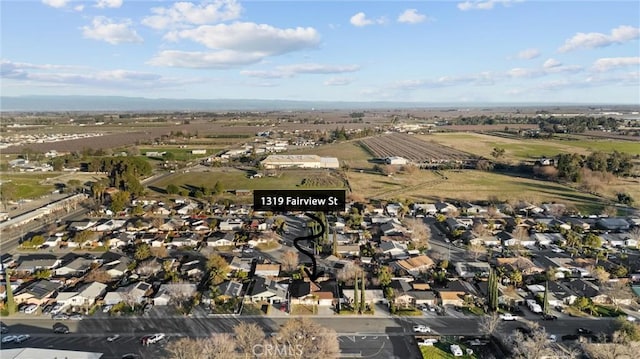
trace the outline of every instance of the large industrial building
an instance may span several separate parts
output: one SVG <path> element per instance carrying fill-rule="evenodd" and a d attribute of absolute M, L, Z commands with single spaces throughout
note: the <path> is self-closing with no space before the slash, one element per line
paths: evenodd
<path fill-rule="evenodd" d="M 265 169 L 292 168 L 330 168 L 334 169 L 339 168 L 339 162 L 337 158 L 333 157 L 322 157 L 315 155 L 270 155 L 261 162 Z"/>

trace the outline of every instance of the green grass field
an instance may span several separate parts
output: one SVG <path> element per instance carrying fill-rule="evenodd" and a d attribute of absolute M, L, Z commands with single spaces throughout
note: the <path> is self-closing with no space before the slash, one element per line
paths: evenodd
<path fill-rule="evenodd" d="M 466 353 L 461 357 L 455 357 L 451 352 L 449 348 L 450 343 L 445 343 L 439 342 L 432 346 L 420 346 L 419 348 L 423 359 L 459 358 L 465 358 L 469 359 L 478 357 L 475 355 L 466 355 Z M 467 349 L 464 345 L 460 345 L 463 351 Z"/>
<path fill-rule="evenodd" d="M 1 173 L 0 178 L 4 183 L 9 181 L 17 185 L 17 191 L 16 195 L 18 199 L 30 199 L 39 197 L 52 192 L 55 188 L 55 181 L 52 180 L 45 182 L 48 178 L 54 179 L 57 175 L 56 174 L 48 173 L 44 174 L 40 173 Z"/>
<path fill-rule="evenodd" d="M 318 186 L 314 188 L 343 188 L 344 184 L 340 182 L 338 177 L 330 172 L 319 170 L 286 170 L 278 171 L 276 177 L 267 177 L 250 179 L 247 172 L 238 169 L 224 168 L 213 168 L 208 172 L 198 172 L 176 173 L 168 176 L 153 184 L 153 186 L 164 189 L 168 184 L 173 183 L 183 188 L 198 187 L 205 187 L 212 188 L 218 180 L 226 190 L 247 189 L 245 190 L 260 189 L 297 189 L 304 179 L 317 179 L 323 183 L 334 183 L 338 186 Z"/>
<path fill-rule="evenodd" d="M 493 199 L 513 202 L 519 200 L 525 200 L 533 203 L 550 202 L 556 202 L 574 206 L 584 213 L 600 213 L 603 207 L 602 200 L 598 197 L 580 192 L 570 187 L 557 183 L 524 178 L 501 174 L 471 170 L 440 171 L 442 177 L 431 171 L 421 171 L 411 174 L 397 174 L 389 177 L 371 173 L 348 172 L 348 178 L 353 192 L 368 198 L 389 199 L 409 198 L 420 201 L 453 200 L 471 201 Z"/>
<path fill-rule="evenodd" d="M 440 133 L 418 136 L 420 138 L 427 141 L 432 141 L 456 148 L 460 150 L 488 158 L 492 158 L 491 153 L 494 147 L 505 148 L 505 159 L 516 161 L 537 159 L 542 156 L 554 156 L 560 153 L 573 153 L 588 154 L 594 151 L 612 152 L 613 150 L 629 153 L 633 155 L 640 155 L 640 144 L 629 141 L 619 141 L 607 139 L 590 139 L 583 136 L 575 135 L 548 140 L 544 139 L 529 139 L 505 138 L 486 134 L 455 132 L 451 133 Z"/>
<path fill-rule="evenodd" d="M 288 151 L 289 154 L 315 154 L 320 156 L 333 157 L 337 157 L 341 163 L 345 163 L 352 168 L 370 168 L 374 166 L 367 161 L 373 157 L 357 143 L 359 141 L 350 141 L 348 142 L 343 142 L 316 147 L 300 149 L 292 151 Z"/>

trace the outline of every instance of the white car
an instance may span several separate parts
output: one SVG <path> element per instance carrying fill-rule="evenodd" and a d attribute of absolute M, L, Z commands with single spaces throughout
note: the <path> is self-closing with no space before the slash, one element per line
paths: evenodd
<path fill-rule="evenodd" d="M 416 325 L 414 326 L 413 327 L 413 331 L 419 333 L 431 333 L 431 328 L 424 325 Z"/>
<path fill-rule="evenodd" d="M 457 357 L 462 356 L 464 355 L 462 350 L 459 345 L 453 344 L 450 346 L 450 350 L 453 355 L 453 356 Z"/>
<path fill-rule="evenodd" d="M 420 341 L 418 341 L 418 346 L 432 346 L 439 341 L 437 340 L 439 339 L 430 338 L 429 339 L 425 339 Z"/>
<path fill-rule="evenodd" d="M 15 341 L 15 339 L 18 337 L 14 335 L 9 335 L 7 336 L 3 336 L 1 342 L 3 343 L 7 343 Z"/>
<path fill-rule="evenodd" d="M 16 337 L 14 341 L 17 343 L 21 343 L 29 339 L 30 337 L 31 336 L 27 334 L 23 334 Z"/>
<path fill-rule="evenodd" d="M 506 314 L 502 314 L 499 316 L 501 320 L 506 321 L 514 321 L 518 319 L 518 317 L 513 315 L 510 313 L 504 313 Z"/>
<path fill-rule="evenodd" d="M 31 314 L 35 313 L 38 307 L 38 305 L 34 304 L 32 304 L 26 307 L 24 312 L 27 314 Z"/>
<path fill-rule="evenodd" d="M 120 335 L 118 334 L 114 334 L 114 335 L 107 337 L 107 341 L 109 342 L 113 342 L 120 338 Z"/>
<path fill-rule="evenodd" d="M 112 307 L 112 305 L 105 305 L 102 310 L 103 313 L 106 313 L 110 311 Z"/>
<path fill-rule="evenodd" d="M 552 343 L 556 343 L 557 339 L 556 335 L 552 334 L 548 336 L 548 341 Z"/>
<path fill-rule="evenodd" d="M 631 322 L 635 322 L 637 319 L 634 317 L 630 315 L 627 316 L 627 321 Z"/>
<path fill-rule="evenodd" d="M 159 333 L 151 335 L 147 340 L 147 343 L 150 344 L 154 344 L 162 340 L 166 337 L 164 333 Z"/>

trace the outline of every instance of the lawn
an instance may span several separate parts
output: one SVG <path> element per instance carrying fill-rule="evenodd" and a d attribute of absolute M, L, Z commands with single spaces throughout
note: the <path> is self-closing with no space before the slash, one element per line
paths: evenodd
<path fill-rule="evenodd" d="M 411 174 L 399 174 L 389 177 L 371 173 L 348 172 L 349 181 L 354 193 L 360 194 L 368 198 L 385 199 L 389 200 L 394 199 L 409 198 L 420 201 L 455 200 L 474 201 L 478 200 L 497 199 L 501 201 L 508 201 L 525 200 L 533 203 L 550 202 L 557 202 L 575 206 L 584 213 L 600 213 L 603 206 L 600 198 L 589 194 L 582 193 L 562 184 L 495 173 L 470 170 L 451 170 L 439 172 L 442 176 L 432 171 L 421 171 Z"/>
<path fill-rule="evenodd" d="M 57 176 L 55 174 L 47 173 L 2 173 L 0 176 L 1 182 L 13 182 L 17 187 L 17 191 L 16 195 L 18 199 L 30 199 L 37 198 L 50 193 L 55 189 L 54 183 L 57 182 L 52 180 L 47 181 L 47 179 L 53 179 Z"/>
<path fill-rule="evenodd" d="M 319 188 L 344 188 L 342 180 L 333 173 L 329 171 L 319 170 L 285 170 L 279 171 L 275 177 L 266 176 L 262 178 L 258 178 L 250 179 L 248 173 L 239 169 L 225 168 L 213 168 L 206 172 L 197 172 L 175 173 L 163 178 L 159 181 L 154 183 L 154 187 L 164 189 L 168 184 L 173 183 L 182 188 L 201 187 L 213 188 L 216 182 L 220 181 L 223 186 L 226 190 L 244 189 L 248 190 L 257 189 L 295 189 L 299 187 L 305 179 L 317 180 L 316 183 L 334 183 L 336 186 L 316 187 Z"/>
<path fill-rule="evenodd" d="M 449 347 L 452 343 L 444 342 L 439 342 L 432 346 L 420 346 L 419 348 L 422 354 L 423 359 L 430 359 L 453 358 L 464 358 L 468 359 L 477 358 L 477 355 L 466 355 L 466 354 L 461 357 L 455 357 L 451 352 Z M 459 344 L 464 353 L 467 348 L 465 346 Z"/>
<path fill-rule="evenodd" d="M 312 305 L 294 304 L 296 305 L 292 305 L 291 312 L 292 315 L 313 315 L 317 314 L 318 310 L 316 305 Z"/>

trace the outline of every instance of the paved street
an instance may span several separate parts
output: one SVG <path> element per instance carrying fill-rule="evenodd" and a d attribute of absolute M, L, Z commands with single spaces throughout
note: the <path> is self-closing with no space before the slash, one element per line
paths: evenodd
<path fill-rule="evenodd" d="M 139 340 L 143 335 L 159 332 L 166 333 L 170 342 L 182 336 L 195 337 L 205 337 L 213 333 L 230 333 L 235 325 L 243 321 L 255 322 L 267 333 L 275 332 L 289 318 L 272 318 L 261 316 L 239 316 L 225 315 L 205 318 L 196 317 L 136 318 L 129 317 L 87 318 L 81 321 L 63 321 L 69 327 L 72 333 L 67 335 L 51 333 L 53 324 L 59 321 L 43 318 L 10 318 L 2 321 L 9 326 L 11 334 L 31 334 L 33 338 L 19 345 L 35 347 L 101 351 L 107 354 L 104 358 L 118 358 L 123 354 L 130 352 L 140 353 L 145 357 L 159 357 L 162 351 L 163 344 L 144 347 L 139 344 Z M 390 317 L 386 318 L 374 317 L 333 317 L 310 317 L 319 324 L 334 329 L 338 334 L 343 357 L 392 358 L 414 358 L 418 353 L 413 339 L 412 325 L 423 324 L 430 326 L 437 334 L 453 336 L 472 336 L 479 335 L 479 317 L 454 318 L 450 317 Z M 575 334 L 578 327 L 590 328 L 596 332 L 612 333 L 615 320 L 609 318 L 568 318 L 567 320 L 549 321 L 538 321 L 549 333 L 557 335 Z M 526 326 L 522 321 L 504 322 L 503 331 L 508 334 L 518 327 Z M 122 336 L 116 343 L 108 343 L 105 337 L 116 333 Z M 14 347 L 18 344 L 7 344 L 2 347 Z"/>

